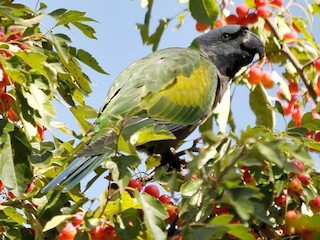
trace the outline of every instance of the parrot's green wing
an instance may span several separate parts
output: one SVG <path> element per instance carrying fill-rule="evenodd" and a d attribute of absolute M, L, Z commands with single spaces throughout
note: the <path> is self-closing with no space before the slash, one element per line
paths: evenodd
<path fill-rule="evenodd" d="M 119 116 L 126 119 L 135 116 L 148 117 L 156 120 L 168 128 L 179 125 L 184 126 L 196 124 L 211 111 L 215 97 L 218 82 L 217 75 L 218 70 L 207 57 L 200 52 L 192 49 L 173 48 L 158 51 L 134 63 L 121 73 L 112 86 L 106 99 L 99 118 L 97 119 L 95 131 L 103 131 L 106 124 L 106 119 L 112 115 Z"/>

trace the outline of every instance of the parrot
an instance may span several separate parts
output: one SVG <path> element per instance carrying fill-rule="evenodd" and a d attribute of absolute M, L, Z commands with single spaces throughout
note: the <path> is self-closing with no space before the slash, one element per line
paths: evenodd
<path fill-rule="evenodd" d="M 111 86 L 97 118 L 87 136 L 88 140 L 82 150 L 77 153 L 74 160 L 55 178 L 42 189 L 42 194 L 58 187 L 68 191 L 78 184 L 82 179 L 97 168 L 105 161 L 115 154 L 125 150 L 129 152 L 131 145 L 136 149 L 149 155 L 157 154 L 161 156 L 161 161 L 166 163 L 173 162 L 177 159 L 172 149 L 176 149 L 183 140 L 188 136 L 211 115 L 224 94 L 230 81 L 241 68 L 251 63 L 257 53 L 261 61 L 264 56 L 264 45 L 260 38 L 246 27 L 238 25 L 226 25 L 214 29 L 195 38 L 188 48 L 173 47 L 156 51 L 141 59 L 136 61 L 119 74 Z M 129 142 L 127 149 L 119 149 L 119 142 Z"/>

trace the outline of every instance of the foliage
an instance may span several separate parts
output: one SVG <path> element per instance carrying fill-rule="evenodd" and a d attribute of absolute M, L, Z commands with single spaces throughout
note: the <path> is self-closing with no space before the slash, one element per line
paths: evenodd
<path fill-rule="evenodd" d="M 189 9 L 176 15 L 180 27 L 189 13 L 195 20 L 197 30 L 205 31 L 221 25 L 235 23 L 245 25 L 260 36 L 266 47 L 265 61 L 240 71 L 234 80 L 235 84 L 242 84 L 250 90 L 250 105 L 256 118 L 256 126 L 249 126 L 238 133 L 235 129 L 237 124 L 232 117 L 232 109 L 217 109 L 216 116 L 221 132 L 212 129 L 213 117 L 200 127 L 201 136 L 183 157 L 186 161 L 185 169 L 181 172 L 169 170 L 167 166 L 158 167 L 159 159 L 154 156 L 143 159 L 127 141 L 119 137 L 118 146 L 125 154 L 117 154 L 96 171 L 96 176 L 85 185 L 87 189 L 107 169 L 108 186 L 101 193 L 98 207 L 85 209 L 84 204 L 90 201 L 78 186 L 67 192 L 56 190 L 44 195 L 39 191 L 72 160 L 76 152 L 82 149 L 87 140 L 86 133 L 92 126 L 87 120 L 97 116 L 96 110 L 85 104 L 84 97 L 91 93 L 89 77 L 82 72 L 82 63 L 101 73 L 107 74 L 88 52 L 71 46 L 71 38 L 58 32 L 61 28 L 77 28 L 87 37 L 94 39 L 94 28 L 87 24 L 95 21 L 83 12 L 61 9 L 46 14 L 46 5 L 41 3 L 37 11 L 8 0 L 2 0 L 0 8 L 0 124 L 0 189 L 3 200 L 0 206 L 0 232 L 2 239 L 128 239 L 270 239 L 290 237 L 294 238 L 319 239 L 320 185 L 319 174 L 314 165 L 320 146 L 320 120 L 318 98 L 320 94 L 320 72 L 319 46 L 311 31 L 312 20 L 320 14 L 319 3 L 303 4 L 278 0 L 248 0 L 234 7 L 225 0 L 220 4 L 212 0 L 192 1 L 178 1 Z M 147 8 L 144 23 L 137 25 L 144 43 L 151 45 L 155 51 L 166 27 L 174 18 L 163 18 L 153 33 L 149 33 L 153 0 L 144 0 L 141 5 Z M 57 117 L 54 102 L 58 102 L 67 106 L 79 124 L 80 134 L 71 131 L 64 123 L 53 121 Z M 73 141 L 65 142 L 54 135 L 55 128 L 74 137 Z M 42 18 L 51 16 L 56 22 L 52 28 L 46 29 L 41 24 Z M 287 123 L 283 130 L 274 129 L 276 116 L 284 118 Z M 297 6 L 306 9 L 306 17 L 298 17 L 290 11 Z M 137 136 L 141 142 L 156 133 L 150 130 L 143 136 Z M 52 140 L 44 141 L 44 131 L 52 132 Z M 140 172 L 141 165 L 145 165 L 146 171 Z M 223 130 L 228 125 L 228 134 Z"/>

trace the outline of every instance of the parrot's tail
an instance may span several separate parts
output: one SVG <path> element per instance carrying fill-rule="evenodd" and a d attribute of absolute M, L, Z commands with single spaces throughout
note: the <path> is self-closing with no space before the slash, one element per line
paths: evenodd
<path fill-rule="evenodd" d="M 58 186 L 63 186 L 63 191 L 68 191 L 74 187 L 76 185 L 86 176 L 97 168 L 110 154 L 106 153 L 104 154 L 93 156 L 84 156 L 76 158 L 71 164 L 54 179 L 47 185 L 41 190 L 41 193 L 46 193 L 54 188 Z"/>

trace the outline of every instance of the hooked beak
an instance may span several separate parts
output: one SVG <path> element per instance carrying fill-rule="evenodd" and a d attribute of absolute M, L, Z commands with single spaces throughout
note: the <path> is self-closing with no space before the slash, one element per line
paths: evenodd
<path fill-rule="evenodd" d="M 260 59 L 261 61 L 265 54 L 264 50 L 265 50 L 263 43 L 257 35 L 250 31 L 246 31 L 246 37 L 245 35 L 242 45 L 241 43 L 241 48 L 247 52 L 253 57 L 254 57 L 254 55 L 258 53 Z"/>

